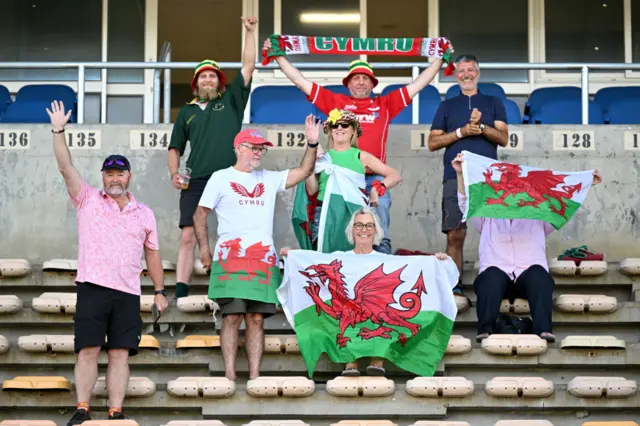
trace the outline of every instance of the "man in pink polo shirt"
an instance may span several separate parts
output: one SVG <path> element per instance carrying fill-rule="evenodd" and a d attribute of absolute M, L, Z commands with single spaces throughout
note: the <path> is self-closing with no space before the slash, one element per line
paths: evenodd
<path fill-rule="evenodd" d="M 164 288 L 164 279 L 155 217 L 151 209 L 134 198 L 127 190 L 132 177 L 129 161 L 122 155 L 110 155 L 102 164 L 103 189 L 99 190 L 88 185 L 73 166 L 64 133 L 71 111 L 65 114 L 63 102 L 54 101 L 47 111 L 51 119 L 54 151 L 59 170 L 63 177 L 70 197 L 77 212 L 79 242 L 78 247 L 77 299 L 74 320 L 75 351 L 78 355 L 74 374 L 77 397 L 77 410 L 66 425 L 78 425 L 89 419 L 89 401 L 98 376 L 98 356 L 102 347 L 107 348 L 108 360 L 106 378 L 109 396 L 109 420 L 123 419 L 122 406 L 129 379 L 128 357 L 136 355 L 141 336 L 140 298 L 141 292 L 140 275 L 142 271 L 141 259 L 144 252 L 148 271 L 156 289 L 154 303 L 160 312 L 169 306 Z"/>

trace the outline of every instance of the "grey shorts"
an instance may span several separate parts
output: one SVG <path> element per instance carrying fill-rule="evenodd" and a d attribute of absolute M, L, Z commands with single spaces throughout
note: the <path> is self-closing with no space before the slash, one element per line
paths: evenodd
<path fill-rule="evenodd" d="M 223 316 L 231 314 L 261 313 L 265 319 L 276 313 L 276 305 L 274 304 L 267 303 L 251 300 L 235 298 L 222 298 L 216 300 L 220 307 Z"/>
<path fill-rule="evenodd" d="M 467 229 L 466 222 L 462 222 L 463 214 L 459 208 L 457 192 L 457 179 L 448 179 L 443 182 L 442 213 L 442 232 L 447 233 L 452 230 L 463 229 Z"/>

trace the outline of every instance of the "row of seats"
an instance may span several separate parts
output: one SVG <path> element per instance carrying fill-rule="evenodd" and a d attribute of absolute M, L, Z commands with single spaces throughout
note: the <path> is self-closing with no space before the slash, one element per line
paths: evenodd
<path fill-rule="evenodd" d="M 50 120 L 45 108 L 50 108 L 51 101 L 58 100 L 63 101 L 66 109 L 72 109 L 72 113 L 70 119 L 70 123 L 75 123 L 77 118 L 76 110 L 77 102 L 76 95 L 72 88 L 66 85 L 50 84 L 36 84 L 32 85 L 25 85 L 19 90 L 15 97 L 15 101 L 12 100 L 8 89 L 4 86 L 0 85 L 0 123 L 48 123 Z"/>
<path fill-rule="evenodd" d="M 564 294 L 554 298 L 553 305 L 558 312 L 571 313 L 613 313 L 618 309 L 618 302 L 616 297 L 598 294 Z M 37 312 L 45 314 L 72 314 L 76 312 L 76 306 L 77 294 L 73 293 L 46 292 L 40 296 L 32 299 L 32 309 Z M 181 312 L 189 313 L 212 312 L 217 311 L 217 305 L 205 295 L 195 295 L 177 299 L 177 309 Z M 0 314 L 12 314 L 20 311 L 24 305 L 22 300 L 14 295 L 0 295 Z M 511 313 L 526 314 L 530 312 L 528 301 L 521 299 L 515 299 L 513 303 L 505 299 L 501 305 L 501 313 Z M 155 297 L 151 295 L 141 295 L 140 313 L 151 313 Z M 465 311 L 466 306 L 458 305 L 458 311 Z"/>
<path fill-rule="evenodd" d="M 484 352 L 494 355 L 517 356 L 535 356 L 543 354 L 547 351 L 548 347 L 547 341 L 536 335 L 527 335 L 493 334 L 482 341 L 481 348 Z M 74 353 L 74 335 L 50 335 L 42 334 L 22 336 L 18 338 L 18 346 L 23 352 L 38 353 Z M 559 347 L 564 350 L 591 349 L 625 350 L 626 342 L 613 336 L 568 336 L 561 341 Z M 272 354 L 299 354 L 300 350 L 296 335 L 269 335 L 265 337 L 264 352 Z M 190 335 L 182 339 L 176 340 L 175 349 L 211 349 L 220 347 L 220 337 L 211 335 Z M 445 355 L 458 355 L 469 353 L 472 349 L 471 339 L 458 335 L 452 335 L 449 340 Z M 157 350 L 161 348 L 161 343 L 154 337 L 150 335 L 142 335 L 139 347 L 143 349 Z M 5 337 L 0 335 L 0 355 L 8 352 L 10 348 L 10 342 Z"/>
<path fill-rule="evenodd" d="M 551 273 L 557 276 L 599 276 L 605 274 L 609 269 L 609 263 L 605 261 L 582 261 L 578 266 L 574 261 L 564 260 L 550 259 L 548 263 Z M 5 278 L 19 278 L 27 276 L 32 273 L 33 268 L 30 262 L 25 259 L 0 259 L 0 279 Z M 52 271 L 77 272 L 77 260 L 71 259 L 54 259 L 43 263 L 42 268 L 43 271 Z M 636 276 L 640 275 L 640 258 L 627 258 L 618 263 L 618 269 L 624 274 L 630 276 Z M 201 276 L 206 276 L 206 271 L 200 262 L 196 261 L 194 267 L 194 274 Z M 175 263 L 163 259 L 162 263 L 164 271 L 175 271 L 176 267 Z M 142 265 L 144 274 L 147 270 L 146 263 L 143 261 Z M 479 262 L 474 262 L 474 269 L 479 269 Z"/>
<path fill-rule="evenodd" d="M 569 381 L 566 389 L 571 395 L 581 398 L 626 398 L 637 394 L 637 382 L 623 377 L 592 376 L 578 376 Z M 311 396 L 315 391 L 315 381 L 302 376 L 261 376 L 247 382 L 246 389 L 248 395 L 259 398 L 272 397 L 294 397 L 299 398 Z M 545 398 L 550 396 L 556 391 L 553 381 L 540 377 L 522 377 L 503 376 L 492 378 L 485 383 L 485 392 L 491 397 Z M 474 382 L 463 377 L 446 377 L 417 377 L 406 381 L 405 389 L 408 394 L 415 397 L 432 398 L 463 398 L 471 395 L 476 391 Z M 191 398 L 228 398 L 236 393 L 236 383 L 224 377 L 201 376 L 203 377 L 180 377 L 167 383 L 167 392 L 174 397 Z M 326 382 L 326 392 L 335 397 L 383 397 L 391 395 L 395 392 L 395 382 L 385 377 L 351 377 L 339 376 Z M 3 391 L 22 390 L 58 390 L 71 391 L 73 387 L 69 380 L 61 376 L 19 376 L 3 381 Z M 147 377 L 130 377 L 126 393 L 127 397 L 148 397 L 156 393 L 156 384 Z M 99 377 L 94 387 L 92 396 L 107 397 L 108 393 L 104 377 Z"/>
<path fill-rule="evenodd" d="M 390 420 L 343 420 L 329 425 L 332 426 L 398 426 Z M 242 426 L 311 426 L 301 420 L 254 420 Z M 495 423 L 494 426 L 555 426 L 549 420 L 535 420 L 527 419 L 525 420 L 501 420 Z M 224 423 L 218 420 L 174 420 L 160 426 L 226 426 Z M 7 420 L 0 422 L 0 426 L 56 426 L 55 422 L 51 421 L 35 420 Z M 462 421 L 422 420 L 409 425 L 412 426 L 472 426 L 468 422 Z M 584 422 L 581 426 L 638 426 L 637 422 L 629 421 L 601 421 L 593 422 Z M 115 423 L 109 421 L 94 420 L 85 422 L 82 425 L 91 426 L 111 426 Z M 117 423 L 120 426 L 139 426 L 139 424 L 133 420 L 124 420 Z"/>

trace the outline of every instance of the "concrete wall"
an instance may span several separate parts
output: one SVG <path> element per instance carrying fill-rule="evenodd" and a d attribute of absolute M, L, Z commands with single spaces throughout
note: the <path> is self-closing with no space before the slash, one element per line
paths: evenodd
<path fill-rule="evenodd" d="M 640 257 L 638 213 L 640 209 L 640 199 L 637 195 L 640 169 L 637 151 L 625 150 L 625 135 L 640 131 L 639 127 L 613 126 L 512 126 L 510 131 L 517 131 L 521 150 L 500 150 L 500 159 L 559 170 L 583 170 L 596 168 L 602 172 L 604 183 L 592 189 L 585 204 L 568 225 L 548 238 L 548 255 L 553 257 L 566 248 L 588 243 L 590 249 L 606 253 L 607 259 L 613 261 L 632 256 Z M 53 157 L 50 125 L 2 125 L 0 129 L 0 138 L 4 136 L 5 148 L 0 147 L 0 258 L 20 257 L 39 262 L 54 258 L 75 258 L 77 254 L 77 237 L 75 212 L 68 198 Z M 429 132 L 427 127 L 394 125 L 389 135 L 388 150 L 389 164 L 399 170 L 404 178 L 403 185 L 392 190 L 393 201 L 391 234 L 394 248 L 430 250 L 445 250 L 445 239 L 440 230 L 441 214 L 442 152 L 431 153 L 424 149 L 412 149 L 412 141 L 419 144 L 418 132 Z M 178 221 L 178 192 L 170 186 L 164 149 L 130 150 L 130 131 L 170 132 L 171 125 L 130 126 L 120 125 L 86 125 L 74 127 L 80 131 L 100 131 L 100 149 L 73 149 L 74 163 L 83 177 L 93 186 L 101 186 L 100 164 L 103 158 L 112 153 L 123 153 L 130 158 L 135 174 L 130 189 L 139 200 L 147 204 L 154 210 L 158 222 L 163 258 L 175 261 L 179 236 Z M 275 230 L 277 245 L 295 245 L 290 219 L 294 193 L 290 191 L 279 197 L 276 213 Z M 569 134 L 569 146 L 578 128 L 580 132 L 591 132 L 596 148 L 587 150 L 554 150 L 553 134 L 564 131 Z M 265 158 L 264 168 L 281 169 L 298 165 L 303 151 L 294 149 L 272 149 Z M 6 149 L 13 131 L 30 132 L 28 149 Z M 465 246 L 466 261 L 477 260 L 478 235 L 471 230 Z M 271 135 L 277 130 L 302 132 L 304 127 L 257 127 Z M 135 134 L 134 145 L 139 145 L 139 135 Z M 209 229 L 215 239 L 215 226 Z"/>

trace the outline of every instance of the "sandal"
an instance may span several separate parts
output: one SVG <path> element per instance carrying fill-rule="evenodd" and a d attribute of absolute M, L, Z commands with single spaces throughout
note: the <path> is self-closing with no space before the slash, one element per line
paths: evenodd
<path fill-rule="evenodd" d="M 478 334 L 476 337 L 476 342 L 479 343 L 483 340 L 489 337 L 489 333 L 481 333 L 483 334 Z"/>
<path fill-rule="evenodd" d="M 382 367 L 380 367 L 371 365 L 366 368 L 367 375 L 372 376 L 385 376 L 386 370 Z"/>
<path fill-rule="evenodd" d="M 549 343 L 554 343 L 556 339 L 555 335 L 553 333 L 549 332 L 544 332 L 540 334 L 540 337 L 545 340 Z"/>
<path fill-rule="evenodd" d="M 349 377 L 356 377 L 360 376 L 360 373 L 358 369 L 354 368 L 350 367 L 352 368 L 347 368 L 342 372 L 342 376 Z"/>
<path fill-rule="evenodd" d="M 604 254 L 594 253 L 588 251 L 587 245 L 583 245 L 578 247 L 568 249 L 562 254 L 558 256 L 557 260 L 565 260 L 574 261 L 578 267 L 582 261 L 600 261 L 604 260 Z"/>

